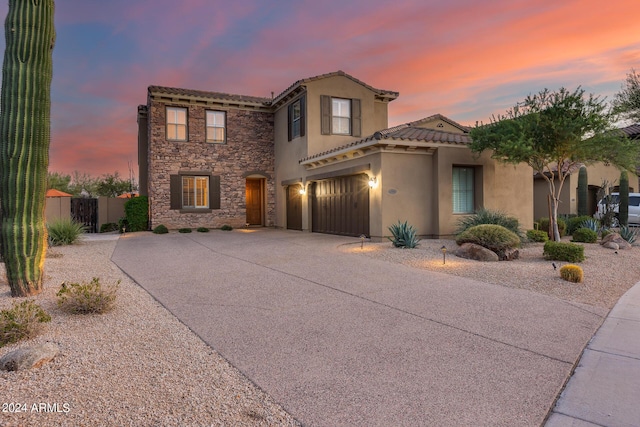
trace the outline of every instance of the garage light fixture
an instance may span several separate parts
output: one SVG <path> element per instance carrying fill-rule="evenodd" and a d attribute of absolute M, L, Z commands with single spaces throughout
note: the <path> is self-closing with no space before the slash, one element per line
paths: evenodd
<path fill-rule="evenodd" d="M 377 187 L 377 181 L 376 177 L 370 177 L 368 183 L 368 184 L 370 188 L 374 188 Z"/>
<path fill-rule="evenodd" d="M 300 195 L 304 195 L 306 192 L 305 188 L 303 184 L 300 185 L 299 193 Z"/>

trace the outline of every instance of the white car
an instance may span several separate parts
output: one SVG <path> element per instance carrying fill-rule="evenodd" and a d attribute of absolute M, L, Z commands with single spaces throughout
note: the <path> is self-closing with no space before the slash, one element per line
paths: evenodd
<path fill-rule="evenodd" d="M 640 225 L 640 193 L 629 193 L 629 202 L 628 223 L 633 224 Z M 610 206 L 616 214 L 616 219 L 619 209 L 619 193 L 611 193 L 611 195 L 600 200 L 597 205 L 597 210 L 594 216 L 598 219 L 602 218 L 605 212 L 607 202 L 609 197 L 611 197 Z"/>

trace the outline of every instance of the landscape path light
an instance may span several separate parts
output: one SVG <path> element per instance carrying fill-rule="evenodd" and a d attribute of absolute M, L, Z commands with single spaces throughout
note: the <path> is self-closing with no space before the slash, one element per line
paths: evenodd
<path fill-rule="evenodd" d="M 443 256 L 443 265 L 446 264 L 446 250 L 447 252 L 446 246 L 443 245 L 441 248 L 441 249 Z"/>

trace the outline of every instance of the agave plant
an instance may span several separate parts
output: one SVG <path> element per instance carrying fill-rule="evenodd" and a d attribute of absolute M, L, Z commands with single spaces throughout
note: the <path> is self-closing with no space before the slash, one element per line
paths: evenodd
<path fill-rule="evenodd" d="M 594 218 L 592 218 L 582 222 L 578 228 L 586 228 L 591 230 L 597 232 L 600 230 L 600 221 Z"/>
<path fill-rule="evenodd" d="M 413 226 L 409 225 L 407 221 L 402 224 L 399 220 L 398 223 L 393 225 L 388 228 L 392 234 L 394 238 L 388 237 L 388 238 L 392 243 L 395 247 L 410 248 L 416 248 L 419 244 L 419 240 L 417 237 L 417 231 Z"/>
<path fill-rule="evenodd" d="M 634 228 L 632 228 L 626 225 L 620 225 L 619 232 L 620 236 L 630 244 L 633 244 L 636 240 L 638 235 L 638 231 Z"/>

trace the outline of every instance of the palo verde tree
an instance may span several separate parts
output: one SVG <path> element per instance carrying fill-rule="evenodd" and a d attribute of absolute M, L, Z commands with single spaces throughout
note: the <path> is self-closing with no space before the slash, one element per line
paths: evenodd
<path fill-rule="evenodd" d="M 12 295 L 16 297 L 33 295 L 41 292 L 44 260 L 47 244 L 47 235 L 44 218 L 50 135 L 50 98 L 52 74 L 52 52 L 55 39 L 53 0 L 10 0 L 5 26 L 5 49 L 2 74 L 2 91 L 0 99 L 0 246 Z"/>
<path fill-rule="evenodd" d="M 611 130 L 612 116 L 605 102 L 592 94 L 585 96 L 584 90 L 579 88 L 572 92 L 562 88 L 554 92 L 545 89 L 537 94 L 527 96 L 524 101 L 511 108 L 503 115 L 492 118 L 489 124 L 477 124 L 470 132 L 471 142 L 470 149 L 478 154 L 487 149 L 492 151 L 492 157 L 502 162 L 515 164 L 524 163 L 528 164 L 546 180 L 551 198 L 552 224 L 552 238 L 556 241 L 560 240 L 557 222 L 559 197 L 565 180 L 581 163 L 588 164 L 599 162 L 609 163 L 625 169 L 634 169 L 640 147 L 619 133 Z"/>
<path fill-rule="evenodd" d="M 627 75 L 626 81 L 622 86 L 621 91 L 616 94 L 613 102 L 616 112 L 623 114 L 626 117 L 640 122 L 640 75 L 633 69 Z"/>

